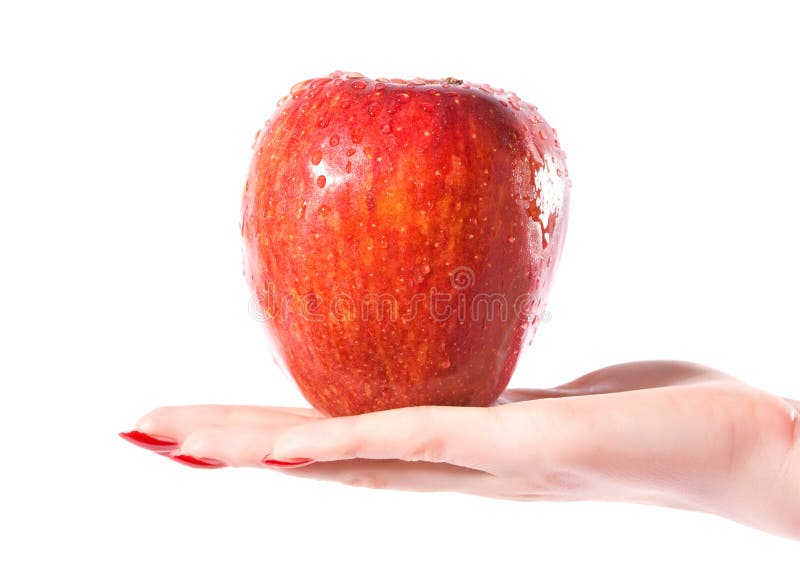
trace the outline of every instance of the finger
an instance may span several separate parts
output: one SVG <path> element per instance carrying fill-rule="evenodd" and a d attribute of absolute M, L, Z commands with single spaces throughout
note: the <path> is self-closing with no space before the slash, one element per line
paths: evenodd
<path fill-rule="evenodd" d="M 187 435 L 180 446 L 179 453 L 197 458 L 215 460 L 234 467 L 261 466 L 264 459 L 271 459 L 272 446 L 276 437 L 294 424 L 291 420 L 284 420 L 265 424 L 243 423 L 228 425 L 211 425 L 199 427 Z"/>
<path fill-rule="evenodd" d="M 176 406 L 160 407 L 150 412 L 140 419 L 133 430 L 167 441 L 179 443 L 192 431 L 201 427 L 216 425 L 254 424 L 271 426 L 290 423 L 294 424 L 323 416 L 312 409 L 279 407 L 214 405 L 190 405 L 188 406 Z"/>
<path fill-rule="evenodd" d="M 279 470 L 307 478 L 337 482 L 353 486 L 412 491 L 455 491 L 476 494 L 490 494 L 493 477 L 485 472 L 447 464 L 437 464 L 425 462 L 407 462 L 399 460 L 370 460 L 358 459 L 339 462 L 315 462 L 300 468 L 279 468 Z M 276 425 L 270 426 L 247 424 L 211 426 L 199 428 L 187 436 L 180 448 L 180 452 L 200 460 L 221 462 L 234 467 L 248 466 L 259 467 L 266 458 L 272 459 L 272 448 L 275 438 L 288 429 L 290 425 Z"/>
<path fill-rule="evenodd" d="M 314 420 L 291 428 L 277 438 L 274 447 L 274 455 L 277 459 L 298 458 L 309 458 L 319 461 L 345 460 L 357 458 L 376 459 L 396 459 L 408 461 L 446 462 L 452 464 L 487 471 L 493 456 L 491 444 L 501 432 L 497 421 L 495 408 L 478 408 L 426 406 L 390 410 L 353 416 Z"/>
<path fill-rule="evenodd" d="M 424 462 L 407 462 L 395 460 L 348 460 L 341 462 L 317 462 L 298 468 L 276 468 L 280 471 L 307 478 L 338 482 L 353 486 L 419 491 L 449 491 L 476 492 L 488 482 L 489 475 L 483 472 L 446 464 L 435 464 Z M 261 467 L 264 459 L 272 459 L 272 446 L 275 438 L 286 430 L 288 426 L 231 425 L 227 426 L 208 426 L 192 432 L 181 445 L 180 452 L 200 460 L 221 462 L 234 467 L 244 466 Z"/>
<path fill-rule="evenodd" d="M 281 470 L 288 475 L 323 481 L 332 481 L 347 485 L 370 488 L 422 492 L 458 492 L 479 495 L 493 495 L 496 478 L 484 472 L 443 463 L 409 462 L 398 460 L 374 460 L 355 459 L 335 462 L 319 462 L 300 468 Z"/>

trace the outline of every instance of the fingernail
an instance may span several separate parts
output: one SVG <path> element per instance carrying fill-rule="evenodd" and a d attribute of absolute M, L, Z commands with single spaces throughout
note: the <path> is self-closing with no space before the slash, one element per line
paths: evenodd
<path fill-rule="evenodd" d="M 176 440 L 162 436 L 157 436 L 144 433 L 139 431 L 134 430 L 132 431 L 119 433 L 120 437 L 139 447 L 159 452 L 166 452 L 174 450 L 180 445 Z"/>
<path fill-rule="evenodd" d="M 303 458 L 299 458 L 287 460 L 279 460 L 273 459 L 268 455 L 261 461 L 262 465 L 279 468 L 291 468 L 303 466 L 314 462 L 314 459 Z"/>
<path fill-rule="evenodd" d="M 200 458 L 187 454 L 172 453 L 167 454 L 170 459 L 190 467 L 208 469 L 227 467 L 225 463 L 215 459 L 209 458 Z"/>

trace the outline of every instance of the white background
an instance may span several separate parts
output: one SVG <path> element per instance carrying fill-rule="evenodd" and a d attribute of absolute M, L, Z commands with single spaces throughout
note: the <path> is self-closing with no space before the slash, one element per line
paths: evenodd
<path fill-rule="evenodd" d="M 664 4 L 463 2 L 456 4 L 388 0 L 361 5 L 342 1 L 247 4 L 161 3 L 28 3 L 0 8 L 0 267 L 0 388 L 3 394 L 0 581 L 4 583 L 209 584 L 539 583 L 544 584 L 797 583 L 798 544 L 706 515 L 629 505 L 501 502 L 451 494 L 403 494 L 304 481 L 261 470 L 196 471 L 134 448 L 115 436 L 159 404 L 217 402 L 303 405 L 303 400 L 269 358 L 261 325 L 251 318 L 240 263 L 240 198 L 254 133 L 292 83 L 337 69 L 358 70 L 369 76 L 455 76 L 517 91 L 558 129 L 574 183 L 570 229 L 551 301 L 551 316 L 517 370 L 514 385 L 547 386 L 612 363 L 648 358 L 683 358 L 721 368 L 775 393 L 800 397 L 797 375 L 800 283 L 797 278 L 800 114 L 797 64 L 800 42 L 791 10 L 772 3 Z"/>

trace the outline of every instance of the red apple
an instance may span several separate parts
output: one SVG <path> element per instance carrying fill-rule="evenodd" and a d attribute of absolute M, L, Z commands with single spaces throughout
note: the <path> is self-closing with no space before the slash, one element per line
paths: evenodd
<path fill-rule="evenodd" d="M 560 255 L 567 223 L 569 178 L 556 134 L 535 109 L 512 93 L 449 78 L 442 80 L 369 79 L 361 75 L 338 73 L 296 84 L 257 136 L 244 196 L 242 229 L 245 251 L 245 272 L 274 343 L 276 354 L 314 408 L 333 416 L 419 405 L 487 406 L 496 400 L 510 379 L 523 344 L 535 329 Z"/>

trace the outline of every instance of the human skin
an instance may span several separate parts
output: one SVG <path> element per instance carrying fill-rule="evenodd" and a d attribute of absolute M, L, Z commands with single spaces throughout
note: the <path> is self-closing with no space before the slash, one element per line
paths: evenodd
<path fill-rule="evenodd" d="M 599 500 L 644 503 L 712 513 L 783 536 L 800 540 L 800 403 L 776 397 L 721 372 L 691 362 L 653 361 L 622 364 L 594 371 L 574 381 L 548 389 L 508 389 L 493 407 L 412 407 L 331 419 L 311 409 L 274 407 L 205 405 L 161 407 L 142 417 L 134 430 L 160 438 L 161 444 L 150 448 L 197 467 L 250 466 L 275 469 L 290 475 L 366 487 L 419 491 L 453 491 L 489 497 L 519 500 Z"/>

